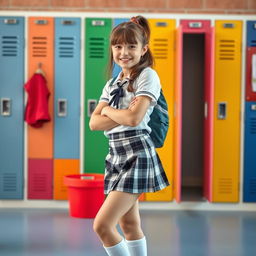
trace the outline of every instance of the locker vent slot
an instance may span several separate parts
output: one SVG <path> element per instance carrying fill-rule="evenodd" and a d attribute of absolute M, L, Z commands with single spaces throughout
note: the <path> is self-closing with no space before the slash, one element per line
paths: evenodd
<path fill-rule="evenodd" d="M 74 56 L 74 52 L 75 38 L 73 37 L 61 37 L 59 38 L 58 49 L 58 54 L 60 58 L 73 58 Z"/>
<path fill-rule="evenodd" d="M 168 39 L 163 39 L 157 38 L 159 39 L 154 39 L 153 42 L 153 46 L 152 51 L 155 59 L 167 59 L 168 53 Z"/>
<path fill-rule="evenodd" d="M 6 192 L 13 192 L 17 191 L 17 177 L 16 173 L 4 173 L 3 176 L 3 191 Z"/>
<path fill-rule="evenodd" d="M 232 179 L 228 178 L 222 178 L 221 180 L 220 178 L 219 187 L 219 193 L 222 194 L 231 194 L 232 192 Z"/>
<path fill-rule="evenodd" d="M 2 57 L 16 57 L 18 54 L 18 37 L 16 36 L 2 36 L 1 43 L 2 47 L 1 52 L 2 50 Z"/>
<path fill-rule="evenodd" d="M 235 40 L 219 40 L 218 44 L 219 52 L 219 59 L 222 60 L 232 60 L 232 62 L 235 58 L 235 53 L 236 49 Z"/>
<path fill-rule="evenodd" d="M 256 134 L 256 118 L 250 118 L 250 134 Z"/>
<path fill-rule="evenodd" d="M 250 178 L 249 190 L 251 195 L 255 195 L 256 193 L 256 178 L 252 178 L 251 180 Z"/>
<path fill-rule="evenodd" d="M 96 38 L 93 37 L 89 38 L 89 58 L 94 58 L 96 59 L 100 58 L 100 59 L 104 58 L 104 42 L 105 42 L 104 38 Z"/>
<path fill-rule="evenodd" d="M 38 173 L 34 175 L 33 176 L 32 180 L 33 188 L 33 192 L 45 192 L 47 187 L 47 178 L 45 174 L 43 172 L 42 174 Z"/>
<path fill-rule="evenodd" d="M 47 57 L 47 37 L 33 37 L 32 40 L 33 49 L 32 51 L 33 57 Z"/>

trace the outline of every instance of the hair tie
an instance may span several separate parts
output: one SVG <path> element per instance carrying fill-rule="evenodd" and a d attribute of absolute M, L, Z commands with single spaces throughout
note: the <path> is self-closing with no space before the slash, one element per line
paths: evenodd
<path fill-rule="evenodd" d="M 136 17 L 133 17 L 129 20 L 132 22 L 138 25 L 140 25 Z"/>

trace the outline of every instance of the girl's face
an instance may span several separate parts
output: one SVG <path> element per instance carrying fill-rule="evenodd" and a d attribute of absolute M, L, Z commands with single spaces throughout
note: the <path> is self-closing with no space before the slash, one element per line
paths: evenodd
<path fill-rule="evenodd" d="M 141 58 L 146 52 L 148 49 L 148 44 L 143 47 L 141 43 L 137 41 L 137 44 L 126 44 L 124 43 L 120 44 L 112 45 L 112 50 L 114 62 L 121 67 L 123 72 L 125 76 L 129 75 L 130 73 L 131 68 L 137 64 L 138 64 Z"/>

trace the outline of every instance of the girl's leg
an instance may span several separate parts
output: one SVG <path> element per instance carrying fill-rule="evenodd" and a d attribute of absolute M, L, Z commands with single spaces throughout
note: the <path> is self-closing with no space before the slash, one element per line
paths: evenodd
<path fill-rule="evenodd" d="M 130 252 L 130 256 L 147 256 L 147 246 L 146 239 L 141 229 L 141 224 L 140 217 L 139 213 L 138 200 L 137 200 L 133 207 L 120 219 L 119 224 L 125 236 L 129 252 Z"/>
<path fill-rule="evenodd" d="M 121 217 L 127 213 L 133 206 L 140 195 L 141 194 L 133 194 L 116 191 L 109 192 L 109 194 L 98 213 L 94 221 L 94 227 L 93 225 L 94 230 L 98 235 L 105 247 L 111 247 L 118 244 L 122 241 L 122 236 L 117 232 L 116 226 Z"/>
<path fill-rule="evenodd" d="M 141 223 L 139 211 L 139 206 L 138 199 L 134 205 L 133 205 L 129 211 L 122 216 L 119 222 L 119 224 L 123 232 L 126 239 L 127 240 L 136 240 L 140 239 L 144 237 L 144 235 L 141 229 Z"/>

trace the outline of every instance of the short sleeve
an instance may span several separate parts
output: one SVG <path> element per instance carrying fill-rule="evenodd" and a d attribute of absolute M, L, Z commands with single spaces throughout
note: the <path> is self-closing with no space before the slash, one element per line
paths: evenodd
<path fill-rule="evenodd" d="M 99 102 L 107 102 L 108 104 L 109 100 L 109 87 L 110 87 L 109 85 L 111 81 L 111 78 L 106 84 L 103 89 L 102 92 L 102 93 L 99 99 Z"/>
<path fill-rule="evenodd" d="M 147 69 L 144 69 L 138 78 L 136 85 L 136 86 L 135 96 L 147 96 L 151 98 L 151 106 L 155 106 L 160 95 L 160 93 L 161 87 L 159 78 L 157 74 L 154 70 L 150 68 L 145 68 Z"/>

